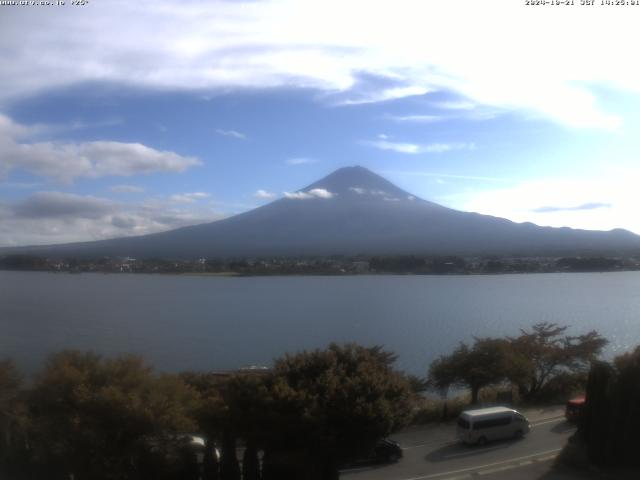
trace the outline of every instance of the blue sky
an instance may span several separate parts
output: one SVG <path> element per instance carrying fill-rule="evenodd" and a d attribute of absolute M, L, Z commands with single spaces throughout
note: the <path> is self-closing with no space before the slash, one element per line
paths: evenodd
<path fill-rule="evenodd" d="M 0 246 L 66 242 L 143 234 L 214 220 L 250 209 L 297 190 L 342 166 L 362 164 L 414 194 L 447 206 L 546 225 L 607 230 L 621 226 L 640 234 L 640 220 L 634 212 L 639 199 L 640 71 L 624 46 L 635 44 L 640 7 L 525 7 L 524 2 L 502 1 L 295 2 L 291 0 L 195 2 L 113 2 L 80 6 L 0 6 L 0 242 Z"/>

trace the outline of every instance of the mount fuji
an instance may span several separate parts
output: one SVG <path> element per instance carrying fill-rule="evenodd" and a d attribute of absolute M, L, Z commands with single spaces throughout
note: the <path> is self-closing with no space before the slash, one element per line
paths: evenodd
<path fill-rule="evenodd" d="M 491 254 L 515 256 L 542 255 L 564 255 L 637 252 L 640 248 L 640 237 L 626 230 L 595 231 L 537 226 L 531 223 L 516 223 L 506 219 L 451 209 L 416 197 L 367 169 L 357 166 L 342 168 L 303 189 L 255 209 L 222 220 L 149 235 L 70 244 L 4 249 L 4 253 L 29 253 L 51 257 L 73 257 L 126 256 L 140 258 L 194 259 L 199 257 L 216 258 L 240 257 L 354 255 L 393 255 L 404 254 L 427 255 L 480 255 Z"/>

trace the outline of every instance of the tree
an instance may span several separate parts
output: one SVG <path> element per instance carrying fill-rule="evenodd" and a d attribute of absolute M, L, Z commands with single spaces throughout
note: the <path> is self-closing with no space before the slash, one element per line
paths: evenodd
<path fill-rule="evenodd" d="M 212 373 L 184 372 L 179 376 L 185 383 L 195 389 L 199 395 L 199 401 L 194 413 L 195 418 L 200 430 L 205 433 L 205 448 L 203 462 L 203 480 L 219 480 L 220 471 L 219 458 L 215 455 L 216 445 L 216 438 L 221 437 L 226 407 L 220 391 L 220 385 L 223 380 L 218 376 Z"/>
<path fill-rule="evenodd" d="M 442 399 L 443 403 L 442 418 L 447 419 L 449 414 L 447 401 L 449 389 L 458 382 L 457 372 L 455 363 L 447 356 L 443 355 L 432 362 L 429 368 L 426 384 L 428 388 L 436 390 Z"/>
<path fill-rule="evenodd" d="M 418 394 L 427 390 L 430 385 L 428 380 L 414 375 L 407 375 L 406 378 L 409 383 L 411 389 L 414 393 Z"/>
<path fill-rule="evenodd" d="M 640 346 L 632 352 L 616 357 L 613 364 L 599 361 L 592 363 L 587 386 L 585 411 L 579 423 L 579 434 L 586 444 L 586 449 L 589 461 L 597 465 L 624 467 L 639 467 L 637 433 L 640 426 Z"/>
<path fill-rule="evenodd" d="M 443 392 L 444 398 L 449 387 L 453 385 L 460 385 L 467 386 L 471 391 L 471 403 L 477 404 L 480 389 L 487 386 L 501 382 L 507 377 L 509 356 L 509 346 L 507 340 L 492 338 L 476 338 L 472 347 L 461 343 L 452 354 L 442 356 L 431 364 L 429 374 L 430 385 Z"/>
<path fill-rule="evenodd" d="M 22 393 L 22 378 L 15 365 L 11 360 L 0 361 L 0 477 L 4 478 L 3 474 L 9 477 L 14 477 L 23 469 L 27 446 L 26 433 L 28 426 L 28 420 Z"/>
<path fill-rule="evenodd" d="M 132 478 L 135 471 L 138 478 L 145 478 L 142 468 L 150 466 L 145 460 L 166 457 L 184 443 L 179 434 L 193 430 L 195 426 L 190 416 L 198 400 L 195 392 L 175 376 L 165 375 L 156 376 L 140 358 L 129 356 L 106 360 L 91 352 L 65 351 L 50 357 L 44 370 L 34 385 L 30 400 L 33 425 L 31 439 L 35 460 L 47 468 L 50 478 L 65 477 L 72 473 L 76 480 L 94 479 Z"/>
<path fill-rule="evenodd" d="M 608 341 L 592 330 L 586 334 L 577 336 L 569 336 L 564 334 L 568 327 L 548 322 L 543 322 L 532 326 L 531 331 L 521 330 L 521 336 L 509 339 L 511 346 L 511 358 L 509 376 L 519 387 L 521 394 L 530 397 L 537 395 L 550 379 L 562 372 L 586 372 L 591 362 L 597 358 Z"/>
<path fill-rule="evenodd" d="M 406 425 L 412 416 L 413 396 L 406 377 L 392 368 L 395 356 L 379 347 L 368 348 L 353 344 L 342 345 L 332 344 L 326 349 L 286 356 L 276 361 L 273 373 L 269 378 L 266 401 L 268 414 L 263 425 L 272 435 L 265 447 L 264 478 L 280 478 L 308 478 L 337 479 L 340 466 L 359 457 L 373 448 L 377 440 Z"/>

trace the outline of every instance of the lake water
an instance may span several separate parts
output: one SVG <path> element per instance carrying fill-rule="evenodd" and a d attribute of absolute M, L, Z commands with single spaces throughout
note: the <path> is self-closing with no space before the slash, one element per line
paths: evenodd
<path fill-rule="evenodd" d="M 225 370 L 251 365 L 267 365 L 284 353 L 325 346 L 331 341 L 354 341 L 367 345 L 381 344 L 398 354 L 398 367 L 413 374 L 424 374 L 431 360 L 450 351 L 460 341 L 470 341 L 475 336 L 515 335 L 541 320 L 571 325 L 570 333 L 578 334 L 595 328 L 611 341 L 606 353 L 607 357 L 640 344 L 640 272 L 474 276 L 356 276 L 334 277 L 261 277 L 235 278 L 122 274 L 61 274 L 0 271 L 0 358 L 12 357 L 26 373 L 38 370 L 47 354 L 65 348 L 91 349 L 104 354 L 139 353 L 160 370 Z"/>

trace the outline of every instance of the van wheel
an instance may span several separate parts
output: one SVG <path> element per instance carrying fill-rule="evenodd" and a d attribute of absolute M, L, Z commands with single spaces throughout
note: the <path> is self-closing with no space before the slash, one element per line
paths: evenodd
<path fill-rule="evenodd" d="M 483 436 L 479 438 L 478 437 L 477 444 L 478 446 L 482 446 L 486 445 L 487 441 L 487 438 Z"/>
<path fill-rule="evenodd" d="M 517 430 L 514 434 L 514 439 L 522 439 L 523 437 L 523 431 L 521 430 Z"/>

